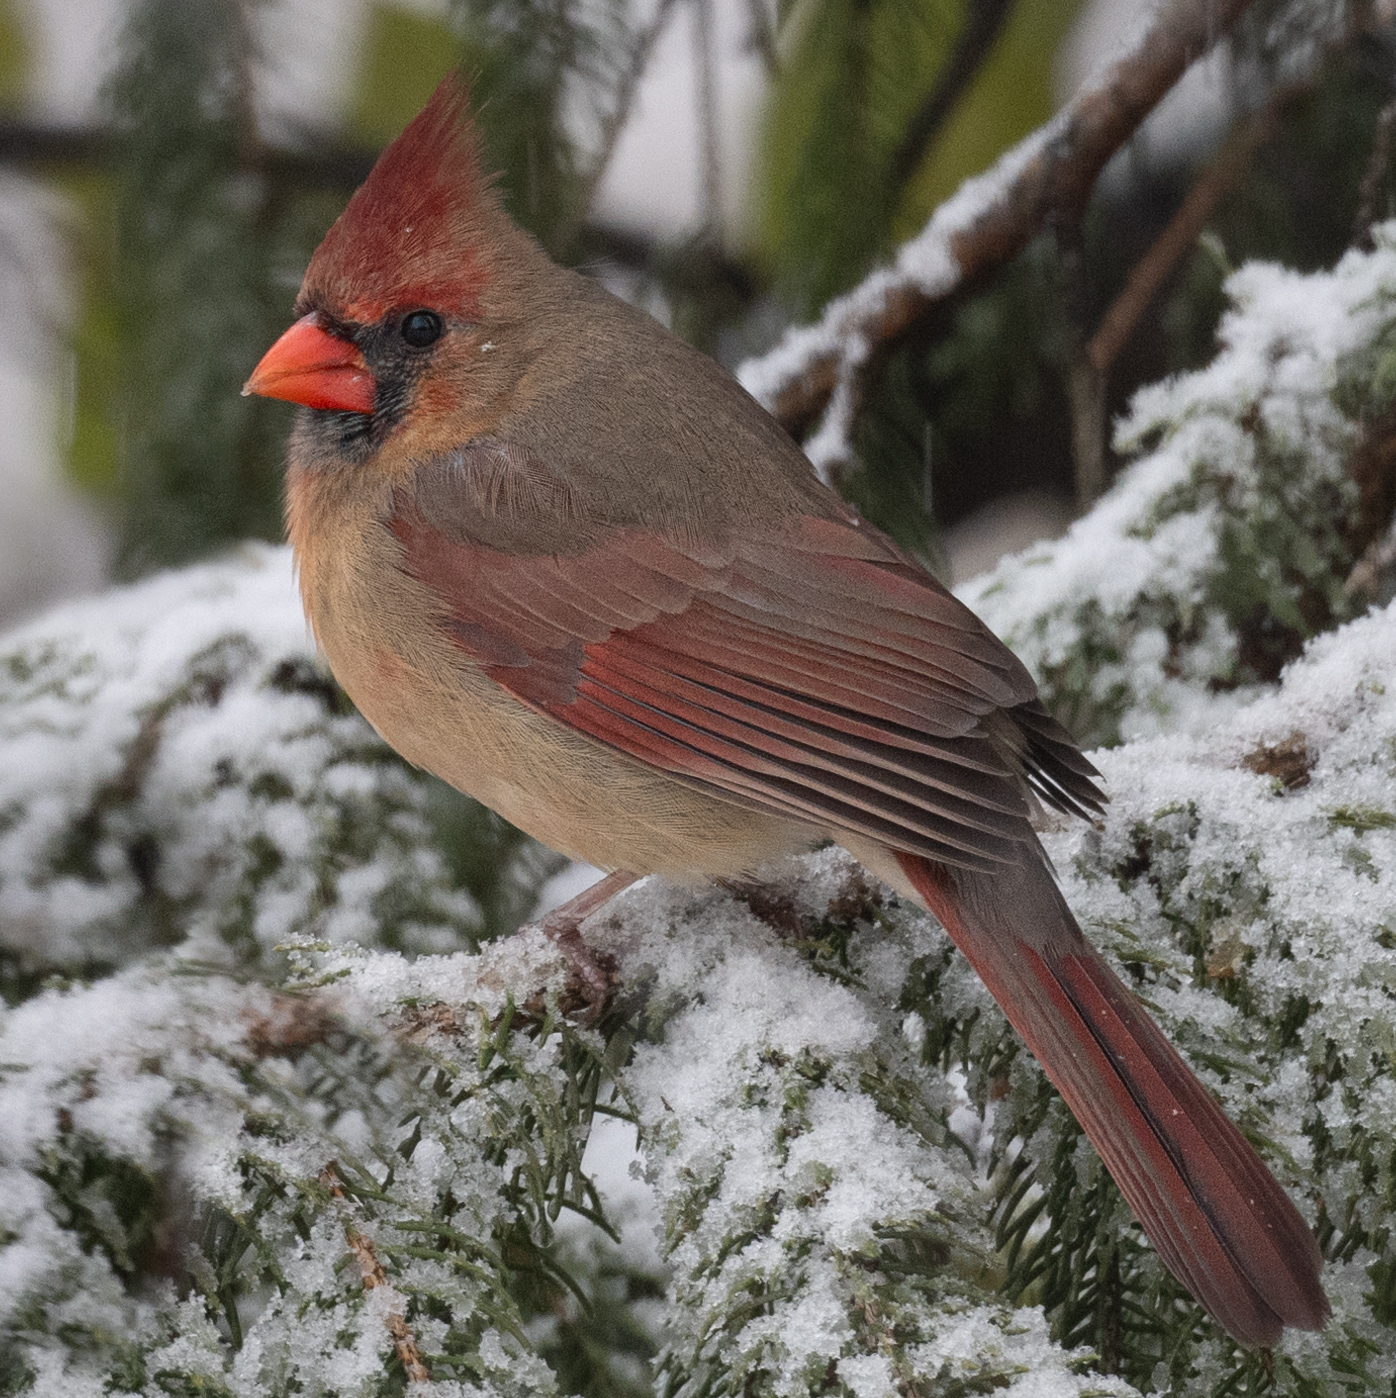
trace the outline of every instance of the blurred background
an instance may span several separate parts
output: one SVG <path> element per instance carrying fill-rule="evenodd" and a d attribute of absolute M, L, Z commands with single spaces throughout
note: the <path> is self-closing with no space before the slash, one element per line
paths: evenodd
<path fill-rule="evenodd" d="M 375 157 L 453 65 L 472 76 L 489 156 L 514 214 L 560 260 L 598 277 L 731 366 L 765 350 L 888 257 L 957 186 L 1042 122 L 1139 33 L 1155 5 L 1136 0 L 0 0 L 0 624 L 16 620 L 59 597 L 208 555 L 247 535 L 279 539 L 281 457 L 289 406 L 237 394 L 245 375 L 285 323 L 308 255 Z M 1396 62 L 1381 5 L 1371 0 L 1348 33 L 1297 78 L 1272 70 L 1261 4 L 1231 42 L 1192 70 L 1111 162 L 1070 245 L 1049 234 L 891 349 L 855 430 L 857 460 L 838 483 L 870 515 L 952 581 L 983 571 L 1003 550 L 1061 530 L 1097 490 L 1073 458 L 1071 376 L 1084 342 L 1190 192 L 1211 179 L 1205 218 L 1172 255 L 1158 289 L 1113 352 L 1100 386 L 1107 420 L 1138 385 L 1209 358 L 1227 269 L 1258 256 L 1307 269 L 1331 263 L 1390 202 L 1378 132 L 1389 134 Z"/>

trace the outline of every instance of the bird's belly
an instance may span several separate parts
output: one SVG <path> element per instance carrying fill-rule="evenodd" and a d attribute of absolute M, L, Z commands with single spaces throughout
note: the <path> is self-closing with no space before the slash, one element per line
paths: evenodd
<path fill-rule="evenodd" d="M 350 564 L 323 578 L 302 558 L 302 592 L 319 642 L 336 677 L 370 723 L 398 753 L 484 803 L 549 847 L 601 867 L 687 879 L 748 874 L 767 861 L 812 846 L 821 832 L 784 817 L 740 806 L 646 766 L 527 707 L 481 671 L 431 619 L 439 607 L 426 588 L 398 571 L 387 530 L 359 533 Z"/>

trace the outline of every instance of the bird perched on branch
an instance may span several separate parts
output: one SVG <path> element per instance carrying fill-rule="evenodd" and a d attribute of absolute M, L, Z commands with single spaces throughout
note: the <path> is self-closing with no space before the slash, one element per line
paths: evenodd
<path fill-rule="evenodd" d="M 1055 884 L 1030 821 L 1034 800 L 1086 817 L 1101 809 L 1094 770 L 1043 706 L 1025 668 L 960 602 L 817 480 L 799 449 L 722 368 L 592 282 L 557 266 L 509 219 L 481 167 L 464 86 L 450 78 L 380 160 L 311 259 L 291 326 L 258 364 L 245 390 L 303 404 L 289 448 L 288 521 L 306 610 L 333 671 L 363 713 L 395 748 L 559 851 L 613 871 L 587 906 L 644 873 L 692 879 L 744 877 L 769 860 L 832 839 L 941 920 L 1067 1101 L 1169 1268 L 1224 1327 L 1246 1344 L 1272 1345 L 1285 1324 L 1318 1329 L 1328 1314 L 1315 1238 L 1259 1158 L 1079 929 Z"/>

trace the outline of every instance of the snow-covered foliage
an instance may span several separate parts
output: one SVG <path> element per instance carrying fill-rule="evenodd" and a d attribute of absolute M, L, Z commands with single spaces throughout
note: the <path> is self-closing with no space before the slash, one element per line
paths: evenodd
<path fill-rule="evenodd" d="M 659 1195 L 673 1280 L 669 1345 L 659 1365 L 672 1393 L 907 1393 L 986 1383 L 1100 1392 L 1101 1373 L 1046 1340 L 1038 1315 L 1003 1303 L 1046 1302 L 1063 1345 L 1086 1345 L 1141 1387 L 1198 1395 L 1263 1384 L 1266 1365 L 1202 1323 L 1145 1244 L 1080 1135 L 977 981 L 929 921 L 868 889 L 845 858 L 827 851 L 773 882 L 754 902 L 767 927 L 726 896 L 643 889 L 588 926 L 588 939 L 617 953 L 629 979 L 644 979 L 663 1036 L 640 1047 L 621 1082 L 640 1119 L 646 1167 Z M 1272 1359 L 1279 1392 L 1387 1392 L 1396 1374 L 1396 1247 L 1388 1205 L 1396 1190 L 1396 949 L 1391 891 L 1396 875 L 1396 610 L 1388 609 L 1315 642 L 1278 693 L 1254 703 L 1206 737 L 1157 738 L 1098 755 L 1114 800 L 1102 829 L 1063 825 L 1046 836 L 1072 906 L 1290 1188 L 1324 1241 L 1334 1320 L 1322 1337 L 1290 1333 Z"/>
<path fill-rule="evenodd" d="M 1358 422 L 1393 396 L 1392 242 L 1318 277 L 1246 269 L 1216 365 L 1141 397 L 1128 430 L 1162 439 L 1067 540 L 1008 564 L 976 596 L 1065 697 L 1144 737 L 1096 755 L 1114 801 L 1099 829 L 1062 823 L 1044 835 L 1076 913 L 1248 1133 L 1319 1231 L 1335 1318 L 1323 1335 L 1288 1335 L 1273 1356 L 1247 1355 L 1214 1328 L 1159 1265 L 1069 1115 L 941 930 L 828 849 L 772 870 L 763 884 L 727 891 L 639 885 L 585 924 L 585 942 L 615 970 L 617 995 L 598 1017 L 561 950 L 537 930 L 508 935 L 549 865 L 391 755 L 347 706 L 310 653 L 285 552 L 261 548 L 63 609 L 0 641 L 0 965 L 0 1394 L 381 1398 L 415 1388 L 456 1398 L 533 1394 L 887 1398 L 936 1393 L 1389 1395 L 1396 1372 L 1396 686 L 1396 607 L 1320 635 L 1277 684 L 1244 672 L 1237 596 L 1283 619 L 1317 589 L 1337 612 L 1344 460 Z M 638 1138 L 637 1178 L 602 1190 L 597 1143 Z M 488 879 L 458 859 L 464 836 L 491 853 Z"/>
<path fill-rule="evenodd" d="M 440 1394 L 549 1394 L 555 1382 L 524 1336 L 524 1316 L 510 1298 L 511 1278 L 546 1268 L 551 1214 L 565 1201 L 590 1212 L 596 1202 L 579 1167 L 585 1102 L 599 1075 L 598 1045 L 558 1022 L 552 1010 L 566 970 L 537 933 L 480 956 L 460 954 L 410 963 L 393 953 L 343 953 L 308 983 L 280 993 L 163 957 L 77 990 L 46 991 L 7 1015 L 0 1030 L 5 1062 L 0 1153 L 0 1362 L 6 1390 L 68 1395 L 92 1393 L 362 1394 L 388 1392 L 415 1366 L 428 1365 Z M 532 986 L 530 1006 L 514 1006 L 507 986 Z"/>
<path fill-rule="evenodd" d="M 1206 725 L 1256 695 L 1307 637 L 1352 610 L 1343 585 L 1355 560 L 1351 540 L 1359 493 L 1345 468 L 1363 420 L 1391 396 L 1383 357 L 1396 324 L 1396 224 L 1378 228 L 1375 252 L 1351 252 L 1330 272 L 1305 275 L 1271 265 L 1251 264 L 1232 275 L 1226 287 L 1234 305 L 1220 326 L 1221 350 L 1209 367 L 1142 390 L 1117 432 L 1117 447 L 1138 454 L 1098 505 L 1060 540 L 1034 546 L 961 588 L 960 595 L 1029 663 L 1053 708 L 1085 741 L 1098 743 Z"/>
<path fill-rule="evenodd" d="M 168 574 L 94 602 L 71 605 L 0 642 L 0 963 L 8 982 L 32 983 L 54 971 L 82 973 L 116 965 L 149 948 L 181 944 L 189 955 L 219 963 L 256 961 L 288 938 L 309 936 L 422 951 L 455 948 L 481 932 L 484 915 L 438 837 L 445 827 L 474 819 L 481 837 L 485 820 L 433 780 L 409 769 L 370 731 L 316 661 L 291 581 L 290 551 L 249 545 L 240 557 L 183 574 Z M 526 867 L 503 870 L 504 882 L 532 880 Z"/>
<path fill-rule="evenodd" d="M 645 1005 L 634 1026 L 642 1040 L 619 1084 L 638 1116 L 647 1175 L 656 1189 L 672 1280 L 666 1345 L 657 1362 L 662 1392 L 674 1394 L 851 1394 L 866 1398 L 961 1389 L 1068 1395 L 1127 1392 L 1127 1385 L 1078 1372 L 1084 1360 L 1051 1342 L 1040 1310 L 1018 1308 L 991 1293 L 995 1246 L 974 1123 L 948 1077 L 925 1062 L 924 987 L 946 961 L 946 939 L 923 915 L 892 907 L 848 856 L 829 850 L 774 874 L 747 902 L 715 891 L 702 897 L 652 883 L 592 919 L 587 940 L 615 954 L 628 983 L 644 987 Z M 954 1014 L 993 1013 L 987 993 L 966 973 L 945 990 Z"/>

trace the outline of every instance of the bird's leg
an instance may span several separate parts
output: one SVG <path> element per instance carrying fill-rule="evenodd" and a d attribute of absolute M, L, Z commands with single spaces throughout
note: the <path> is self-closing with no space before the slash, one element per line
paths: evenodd
<path fill-rule="evenodd" d="M 539 925 L 546 936 L 557 944 L 579 985 L 577 989 L 581 1002 L 588 1007 L 587 1019 L 592 1022 L 602 1013 L 618 981 L 615 959 L 607 953 L 589 948 L 580 934 L 580 923 L 639 878 L 636 874 L 618 869 L 544 916 Z"/>

